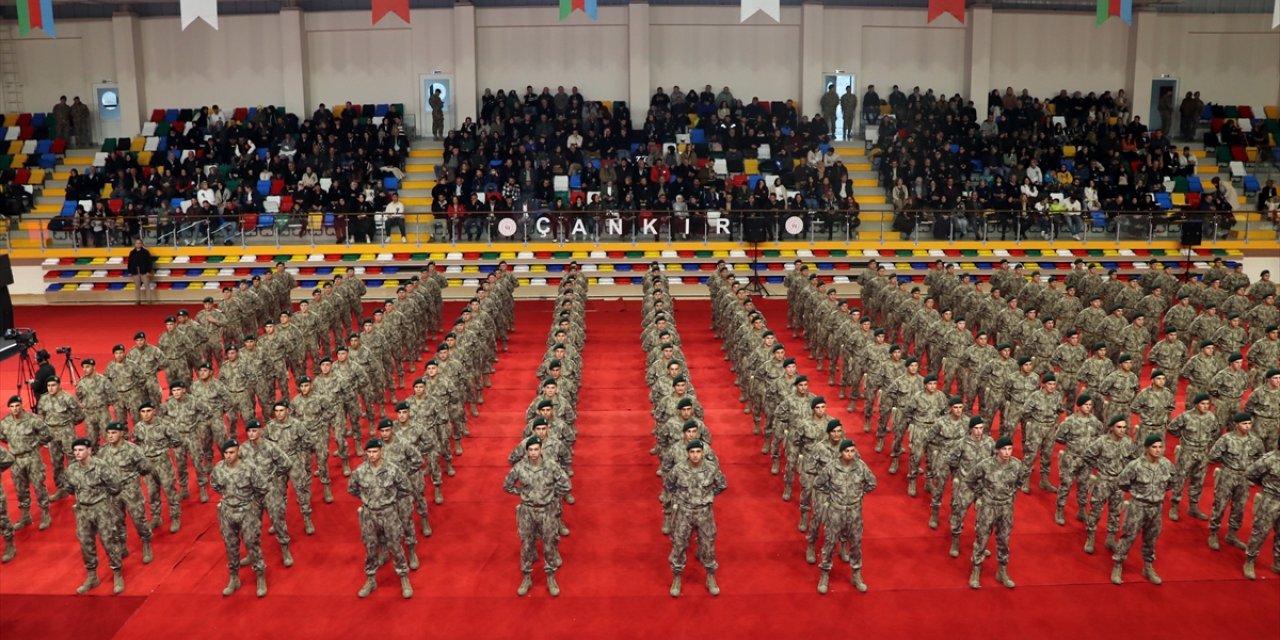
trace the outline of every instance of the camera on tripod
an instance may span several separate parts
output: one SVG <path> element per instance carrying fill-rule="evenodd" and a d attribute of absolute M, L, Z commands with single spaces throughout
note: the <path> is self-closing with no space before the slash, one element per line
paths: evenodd
<path fill-rule="evenodd" d="M 64 354 L 70 356 L 72 352 L 71 346 L 61 346 L 56 349 L 56 353 L 61 355 Z"/>
<path fill-rule="evenodd" d="M 26 328 L 11 328 L 5 330 L 2 336 L 5 339 L 14 340 L 20 349 L 25 350 L 34 346 L 38 341 L 37 335 L 34 329 Z"/>

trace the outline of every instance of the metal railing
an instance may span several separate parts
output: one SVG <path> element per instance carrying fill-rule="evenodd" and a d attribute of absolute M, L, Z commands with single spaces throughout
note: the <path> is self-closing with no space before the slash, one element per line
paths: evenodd
<path fill-rule="evenodd" d="M 1032 213 L 1016 210 L 953 211 L 915 210 L 861 212 L 831 209 L 751 210 L 673 212 L 669 211 L 600 209 L 565 211 L 536 210 L 430 214 L 410 213 L 402 217 L 373 214 L 306 213 L 227 215 L 195 218 L 162 216 L 87 218 L 57 216 L 38 227 L 40 250 L 127 247 L 138 236 L 152 246 L 274 246 L 446 246 L 468 243 L 509 246 L 537 242 L 570 245 L 628 242 L 634 245 L 685 242 L 741 242 L 745 244 L 792 242 L 978 242 L 985 243 L 1043 241 L 1068 248 L 1086 241 L 1141 242 L 1180 240 L 1185 224 L 1199 224 L 1205 242 L 1233 237 L 1247 243 L 1251 240 L 1276 241 L 1278 225 L 1254 212 L 1240 211 L 1233 216 L 1210 215 L 1206 212 L 1127 211 L 1085 212 L 1079 216 Z M 10 222 L 4 245 L 9 248 L 16 223 Z"/>

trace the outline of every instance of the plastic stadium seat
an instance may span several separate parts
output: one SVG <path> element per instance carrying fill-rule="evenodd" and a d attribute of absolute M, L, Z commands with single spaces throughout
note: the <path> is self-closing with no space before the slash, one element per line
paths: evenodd
<path fill-rule="evenodd" d="M 1271 120 L 1280 119 L 1280 106 L 1274 105 L 1268 105 L 1264 107 L 1264 111 L 1266 118 Z"/>
<path fill-rule="evenodd" d="M 270 191 L 271 195 L 279 195 L 283 193 L 285 186 L 285 181 L 282 179 L 274 179 L 270 181 Z"/>
<path fill-rule="evenodd" d="M 1192 207 L 1197 207 L 1200 205 L 1201 197 L 1201 192 L 1193 192 L 1186 194 L 1187 206 Z"/>
<path fill-rule="evenodd" d="M 1240 161 L 1232 161 L 1229 165 L 1229 169 L 1232 179 L 1243 178 L 1246 174 L 1244 163 Z"/>
<path fill-rule="evenodd" d="M 1224 118 L 1220 117 L 1214 117 L 1210 122 L 1210 128 L 1212 133 L 1219 133 L 1224 123 Z"/>
<path fill-rule="evenodd" d="M 1224 106 L 1224 117 L 1231 119 L 1237 119 L 1240 117 L 1240 113 L 1238 107 L 1234 105 Z"/>
<path fill-rule="evenodd" d="M 1243 146 L 1230 147 L 1230 155 L 1232 160 L 1243 163 L 1247 160 L 1247 155 Z"/>
<path fill-rule="evenodd" d="M 51 153 L 52 141 L 48 139 L 38 140 L 36 144 L 35 154 L 40 155 Z"/>
<path fill-rule="evenodd" d="M 150 117 L 149 122 L 154 123 L 159 123 L 164 122 L 165 116 L 165 109 L 153 109 Z"/>
<path fill-rule="evenodd" d="M 386 104 L 379 104 L 375 106 L 375 117 L 386 117 L 390 109 L 390 105 Z"/>
<path fill-rule="evenodd" d="M 1245 175 L 1243 178 L 1243 184 L 1244 192 L 1247 194 L 1257 193 L 1260 189 L 1260 185 L 1256 176 L 1250 175 Z"/>
<path fill-rule="evenodd" d="M 257 183 L 256 189 L 259 194 L 265 196 L 270 194 L 271 190 L 272 184 L 270 180 L 258 180 Z"/>
<path fill-rule="evenodd" d="M 50 152 L 56 155 L 61 155 L 65 153 L 67 144 L 66 139 L 60 139 L 62 138 L 53 140 L 50 148 Z"/>
<path fill-rule="evenodd" d="M 250 116 L 248 109 L 244 107 L 238 107 L 233 110 L 232 118 L 230 119 L 237 121 L 242 121 L 247 120 Z"/>
<path fill-rule="evenodd" d="M 400 186 L 400 182 L 393 176 L 388 176 L 383 178 L 382 185 L 384 190 L 397 190 Z"/>
<path fill-rule="evenodd" d="M 1202 193 L 1204 190 L 1201 180 L 1198 176 L 1191 176 L 1187 178 L 1188 188 L 1188 192 L 1198 194 Z"/>
<path fill-rule="evenodd" d="M 1232 158 L 1231 148 L 1226 146 L 1219 146 L 1216 150 L 1216 160 L 1217 164 L 1226 164 L 1230 162 Z"/>
<path fill-rule="evenodd" d="M 20 113 L 18 117 L 16 124 L 20 127 L 27 127 L 32 126 L 32 113 Z"/>
<path fill-rule="evenodd" d="M 57 157 L 51 153 L 45 153 L 40 156 L 39 166 L 44 169 L 51 170 L 55 168 L 57 163 Z"/>
<path fill-rule="evenodd" d="M 79 202 L 71 200 L 63 201 L 59 215 L 62 216 L 74 216 Z"/>
<path fill-rule="evenodd" d="M 1163 192 L 1155 193 L 1155 203 L 1162 209 L 1166 210 L 1174 208 L 1170 194 Z"/>
<path fill-rule="evenodd" d="M 280 203 L 280 213 L 289 213 L 293 211 L 294 205 L 294 198 L 290 195 L 282 195 Z"/>
<path fill-rule="evenodd" d="M 180 113 L 179 109 L 174 108 L 172 109 L 167 109 L 165 112 L 164 121 L 171 124 L 179 121 Z"/>

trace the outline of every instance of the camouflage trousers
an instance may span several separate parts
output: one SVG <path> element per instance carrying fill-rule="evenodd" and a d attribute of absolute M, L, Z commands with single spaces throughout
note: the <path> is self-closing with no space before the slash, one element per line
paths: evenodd
<path fill-rule="evenodd" d="M 292 541 L 288 528 L 286 515 L 287 511 L 288 479 L 284 478 L 273 478 L 268 483 L 268 488 L 262 506 L 271 521 L 271 527 L 279 544 L 286 545 Z M 293 475 L 292 469 L 289 474 Z"/>
<path fill-rule="evenodd" d="M 161 404 L 163 399 L 158 378 L 155 374 L 147 377 L 144 390 L 145 400 L 150 402 L 158 408 Z M 136 410 L 136 404 L 133 409 Z"/>
<path fill-rule="evenodd" d="M 412 516 L 416 511 L 423 524 L 423 529 L 426 530 L 429 526 L 427 501 L 424 494 L 425 484 L 420 470 L 415 470 L 407 474 L 412 495 L 408 498 L 397 502 L 397 512 L 401 518 L 401 522 L 404 544 L 411 549 L 415 547 L 417 542 L 416 531 Z"/>
<path fill-rule="evenodd" d="M 1273 551 L 1273 562 L 1280 562 L 1280 496 L 1263 492 L 1258 494 L 1254 500 L 1254 514 L 1251 533 L 1246 548 L 1246 558 L 1253 559 L 1257 557 L 1267 536 L 1272 533 Z"/>
<path fill-rule="evenodd" d="M 408 560 L 404 553 L 402 527 L 397 504 L 389 504 L 389 506 L 377 509 L 362 507 L 356 509 L 356 515 L 360 523 L 360 541 L 365 544 L 365 576 L 374 576 L 381 564 L 378 557 L 385 549 L 392 559 L 392 565 L 396 570 L 396 575 L 403 577 L 408 575 Z"/>
<path fill-rule="evenodd" d="M 1149 421 L 1140 420 L 1135 431 L 1135 442 L 1144 443 L 1146 438 L 1151 435 L 1158 436 L 1162 442 L 1166 440 L 1166 436 L 1168 424 L 1166 420 L 1164 423 L 1155 420 Z"/>
<path fill-rule="evenodd" d="M 836 545 L 847 542 L 849 546 L 850 564 L 854 571 L 862 569 L 862 541 L 864 524 L 861 503 L 854 505 L 828 505 L 824 515 L 826 534 L 822 549 L 819 567 L 824 573 L 831 570 L 833 559 L 833 552 Z"/>
<path fill-rule="evenodd" d="M 55 486 L 60 490 L 66 489 L 65 468 L 72 458 L 72 443 L 76 438 L 75 425 L 49 425 L 49 431 L 52 437 L 48 445 L 53 472 Z"/>
<path fill-rule="evenodd" d="M 826 497 L 811 490 L 811 496 L 812 506 L 810 512 L 813 515 L 806 529 L 806 542 L 810 544 L 816 544 L 820 534 L 820 530 L 826 529 L 829 508 Z M 832 532 L 828 529 L 826 534 L 828 538 L 832 535 Z M 816 476 L 812 477 L 816 482 Z"/>
<path fill-rule="evenodd" d="M 877 438 L 883 438 L 889 434 L 890 425 L 892 424 L 895 431 L 900 427 L 905 429 L 905 424 L 902 424 L 902 416 L 901 409 L 897 405 L 901 400 L 885 397 L 882 393 L 876 435 Z"/>
<path fill-rule="evenodd" d="M 929 450 L 927 443 L 928 434 L 933 430 L 935 425 L 912 422 L 908 428 L 908 439 L 906 446 L 909 461 L 907 471 L 908 480 L 918 476 L 926 454 Z M 895 433 L 894 448 L 891 452 L 891 458 L 902 454 L 902 441 L 900 436 Z M 937 461 L 930 457 L 928 459 L 930 465 L 936 465 Z"/>
<path fill-rule="evenodd" d="M 179 359 L 166 359 L 164 365 L 165 376 L 167 384 L 171 386 L 176 382 L 181 382 L 187 385 L 191 380 L 191 368 L 186 358 Z"/>
<path fill-rule="evenodd" d="M 326 424 L 311 428 L 312 434 L 311 449 L 305 456 L 305 467 L 308 474 L 312 468 L 313 460 L 322 485 L 328 485 L 332 482 L 328 466 L 329 448 L 329 437 L 330 427 L 324 426 L 332 422 L 326 422 Z"/>
<path fill-rule="evenodd" d="M 994 533 L 996 544 L 996 558 L 999 565 L 1007 565 L 1009 560 L 1009 541 L 1013 525 L 1013 502 L 995 504 L 978 499 L 976 503 L 976 534 L 971 561 L 974 566 L 980 565 L 985 558 L 985 552 L 991 537 Z"/>
<path fill-rule="evenodd" d="M 1120 518 L 1124 497 L 1124 493 L 1117 484 L 1117 478 L 1098 475 L 1093 478 L 1090 494 L 1091 507 L 1086 524 L 1086 534 L 1091 537 L 1095 532 L 1103 509 L 1108 508 L 1108 514 L 1106 530 L 1109 537 L 1119 531 Z"/>
<path fill-rule="evenodd" d="M 975 372 L 971 370 L 965 370 L 960 376 L 959 383 L 960 381 L 962 399 L 964 402 L 966 412 L 971 410 L 974 402 L 978 399 L 978 390 L 980 382 Z"/>
<path fill-rule="evenodd" d="M 1040 473 L 1043 480 L 1047 481 L 1051 473 L 1052 462 L 1051 458 L 1054 448 L 1054 435 L 1056 428 L 1056 424 L 1052 422 L 1035 422 L 1024 419 L 1023 442 L 1023 450 L 1024 460 L 1029 468 L 1034 467 L 1038 455 L 1040 466 Z"/>
<path fill-rule="evenodd" d="M 1189 447 L 1182 443 L 1175 448 L 1174 457 L 1176 476 L 1180 481 L 1172 493 L 1171 502 L 1172 509 L 1176 509 L 1183 496 L 1185 485 L 1187 496 L 1192 507 L 1199 508 L 1209 464 L 1206 447 Z"/>
<path fill-rule="evenodd" d="M 1252 433 L 1257 436 L 1263 441 L 1263 452 L 1275 450 L 1280 447 L 1277 443 L 1277 437 L 1280 432 L 1280 419 L 1254 415 Z"/>
<path fill-rule="evenodd" d="M 940 385 L 939 389 L 945 393 L 950 394 L 953 389 L 958 391 L 964 387 L 961 381 L 961 373 L 958 358 L 947 356 L 941 357 L 941 368 L 944 373 L 944 384 Z"/>
<path fill-rule="evenodd" d="M 122 569 L 122 558 L 124 549 L 116 530 L 118 517 L 114 502 L 108 497 L 99 502 L 91 505 L 77 503 L 74 508 L 76 519 L 76 536 L 79 543 L 85 568 L 90 572 L 96 571 L 98 564 L 97 544 L 99 539 L 107 555 L 109 567 L 114 571 Z"/>
<path fill-rule="evenodd" d="M 229 390 L 230 404 L 228 411 L 229 424 L 232 429 L 236 429 L 238 424 L 242 424 L 251 419 L 256 419 L 253 390 L 247 388 L 240 390 Z"/>
<path fill-rule="evenodd" d="M 117 420 L 127 422 L 131 420 L 133 424 L 137 423 L 139 418 L 138 409 L 141 404 L 149 400 L 148 392 L 140 387 L 121 392 L 116 393 L 117 399 L 114 405 L 114 415 Z"/>
<path fill-rule="evenodd" d="M 1163 502 L 1149 502 L 1133 500 L 1126 509 L 1123 531 L 1116 545 L 1112 558 L 1115 563 L 1123 562 L 1136 539 L 1141 535 L 1142 539 L 1142 556 L 1145 563 L 1155 562 L 1155 544 L 1161 533 L 1163 522 Z"/>
<path fill-rule="evenodd" d="M 1026 417 L 1025 404 L 1025 399 L 1016 399 L 1009 396 L 1004 403 L 1002 409 L 1000 422 L 998 432 L 1000 437 L 1013 437 L 1019 426 L 1023 424 Z M 1026 435 L 1024 431 L 1024 447 Z"/>
<path fill-rule="evenodd" d="M 7 540 L 11 539 L 14 534 L 14 527 L 13 523 L 8 516 L 8 508 L 7 495 L 1 482 L 0 485 L 0 536 Z"/>
<path fill-rule="evenodd" d="M 17 495 L 17 501 L 23 515 L 29 514 L 31 502 L 31 493 L 30 489 L 34 488 L 38 505 L 42 511 L 47 512 L 50 502 L 50 498 L 46 486 L 46 469 L 44 461 L 38 450 L 15 457 L 15 461 L 11 468 L 12 477 Z"/>
<path fill-rule="evenodd" d="M 677 505 L 673 512 L 670 536 L 672 547 L 668 558 L 673 573 L 678 574 L 682 573 L 686 565 L 686 556 L 691 537 L 695 530 L 698 535 L 697 559 L 703 564 L 709 574 L 713 574 L 718 568 L 715 550 L 715 543 L 717 532 L 712 506 L 708 505 L 701 507 L 691 507 L 683 505 Z"/>
<path fill-rule="evenodd" d="M 989 389 L 983 390 L 980 405 L 980 414 L 988 429 L 992 428 L 996 414 L 1005 404 L 1005 396 L 1002 392 Z M 1007 417 L 1002 414 L 1001 420 L 1002 424 L 1006 421 Z M 1003 434 L 1004 427 L 1002 425 L 1001 432 Z"/>
<path fill-rule="evenodd" d="M 1063 391 L 1065 400 L 1068 406 L 1073 406 L 1078 396 L 1079 390 L 1079 371 L 1059 370 L 1055 375 L 1058 384 L 1058 388 Z"/>
<path fill-rule="evenodd" d="M 265 567 L 261 544 L 261 509 L 256 505 L 233 507 L 220 502 L 218 506 L 218 517 L 221 536 L 225 545 L 228 571 L 232 575 L 236 575 L 241 567 L 241 544 L 245 548 L 250 566 L 256 573 L 264 573 Z"/>
<path fill-rule="evenodd" d="M 1067 450 L 1063 450 L 1059 457 L 1059 481 L 1056 504 L 1057 508 L 1062 509 L 1066 507 L 1072 485 L 1075 485 L 1077 504 L 1081 518 L 1088 515 L 1088 484 L 1091 471 L 1088 465 L 1077 455 Z"/>
<path fill-rule="evenodd" d="M 95 451 L 105 437 L 105 428 L 108 423 L 112 421 L 111 415 L 107 404 L 100 407 L 85 408 L 85 424 L 86 436 L 94 445 Z"/>
<path fill-rule="evenodd" d="M 123 546 L 127 544 L 127 529 L 125 519 L 126 515 L 133 521 L 135 530 L 141 540 L 146 541 L 151 539 L 151 528 L 147 518 L 147 505 L 141 490 L 141 486 L 138 478 L 122 481 L 122 491 L 115 497 L 116 503 L 116 512 L 118 517 L 116 531 L 119 543 Z"/>
<path fill-rule="evenodd" d="M 1232 535 L 1241 528 L 1243 524 L 1244 512 L 1248 498 L 1249 490 L 1249 482 L 1242 473 L 1229 470 L 1224 467 L 1219 467 L 1215 473 L 1213 503 L 1209 524 L 1210 533 L 1216 534 L 1220 527 L 1222 518 L 1229 508 L 1228 530 Z"/>
<path fill-rule="evenodd" d="M 520 553 L 521 573 L 531 573 L 537 554 L 537 542 L 541 539 L 543 546 L 544 572 L 553 575 L 563 562 L 558 549 L 561 521 L 561 507 L 557 503 L 539 506 L 522 504 L 516 506 L 517 532 L 521 542 Z M 673 528 L 672 535 L 674 540 L 675 532 Z"/>
<path fill-rule="evenodd" d="M 202 439 L 205 435 L 201 433 L 202 429 L 197 425 L 189 431 L 179 433 L 179 446 L 174 450 L 177 474 L 176 478 L 180 493 L 189 485 L 188 464 L 194 467 L 198 486 L 202 487 L 207 486 L 211 469 L 203 454 Z"/>
<path fill-rule="evenodd" d="M 180 501 L 177 497 L 173 464 L 166 450 L 162 456 L 149 456 L 147 460 L 150 472 L 144 476 L 150 507 L 150 522 L 154 524 L 159 522 L 161 514 L 161 493 L 169 504 L 170 516 L 171 520 L 180 518 L 181 510 Z"/>
<path fill-rule="evenodd" d="M 1229 398 L 1213 396 L 1213 407 L 1217 422 L 1220 428 L 1224 428 L 1229 426 L 1228 422 L 1232 415 L 1240 410 L 1241 404 L 1241 397 Z M 1264 450 L 1270 450 L 1271 446 L 1270 443 Z"/>

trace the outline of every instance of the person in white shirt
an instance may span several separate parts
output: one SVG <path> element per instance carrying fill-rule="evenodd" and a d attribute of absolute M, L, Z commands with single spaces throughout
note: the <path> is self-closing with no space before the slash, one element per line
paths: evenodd
<path fill-rule="evenodd" d="M 219 193 L 210 187 L 207 181 L 201 181 L 199 189 L 197 190 L 196 199 L 197 203 L 202 207 L 213 210 L 220 213 L 222 208 L 223 203 Z"/>
<path fill-rule="evenodd" d="M 384 232 L 389 239 L 390 237 L 392 228 L 398 228 L 402 242 L 407 241 L 407 237 L 405 221 L 405 207 L 398 197 L 398 193 L 394 192 L 389 192 L 388 201 L 383 212 L 385 217 L 384 224 Z"/>
<path fill-rule="evenodd" d="M 1033 184 L 1038 185 L 1043 182 L 1043 173 L 1036 160 L 1032 159 L 1026 170 L 1026 176 Z"/>
<path fill-rule="evenodd" d="M 1064 215 L 1066 223 L 1072 236 L 1076 240 L 1081 240 L 1083 232 L 1082 213 L 1082 204 L 1073 193 L 1067 197 L 1065 204 Z"/>

